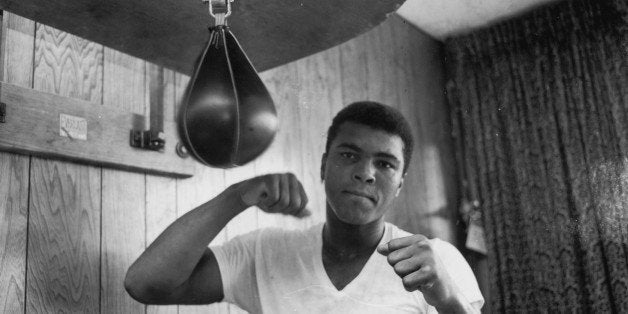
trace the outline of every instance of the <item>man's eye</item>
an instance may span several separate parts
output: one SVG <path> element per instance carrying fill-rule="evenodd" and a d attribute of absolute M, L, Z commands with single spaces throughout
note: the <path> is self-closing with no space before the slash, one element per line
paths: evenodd
<path fill-rule="evenodd" d="M 391 169 L 395 169 L 395 165 L 394 165 L 391 163 L 384 161 L 379 161 L 378 164 L 379 167 Z"/>
<path fill-rule="evenodd" d="M 348 152 L 343 152 L 339 154 L 344 158 L 351 159 L 355 159 L 355 154 Z"/>

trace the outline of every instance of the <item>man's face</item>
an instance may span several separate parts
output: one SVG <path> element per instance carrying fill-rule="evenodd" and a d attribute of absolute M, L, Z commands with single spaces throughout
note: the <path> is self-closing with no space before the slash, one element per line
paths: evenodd
<path fill-rule="evenodd" d="M 403 181 L 403 141 L 399 136 L 390 134 L 381 130 L 377 130 L 361 124 L 350 122 L 344 122 L 339 128 L 337 136 L 332 142 L 326 155 L 323 155 L 321 175 L 324 180 L 328 206 L 340 220 L 346 223 L 357 225 L 363 225 L 381 218 L 390 207 L 401 188 Z"/>

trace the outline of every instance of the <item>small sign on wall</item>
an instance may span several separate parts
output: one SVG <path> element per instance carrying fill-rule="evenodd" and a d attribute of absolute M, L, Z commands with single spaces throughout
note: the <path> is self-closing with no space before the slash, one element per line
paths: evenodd
<path fill-rule="evenodd" d="M 68 137 L 73 140 L 76 139 L 83 140 L 87 140 L 87 123 L 86 119 L 79 117 L 60 113 L 59 132 L 60 136 Z"/>

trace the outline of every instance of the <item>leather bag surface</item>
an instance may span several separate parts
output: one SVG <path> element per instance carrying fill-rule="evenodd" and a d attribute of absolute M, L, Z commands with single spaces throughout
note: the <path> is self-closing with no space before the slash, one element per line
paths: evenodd
<path fill-rule="evenodd" d="M 268 91 L 236 39 L 227 26 L 221 25 L 210 28 L 210 38 L 204 51 L 201 55 L 187 89 L 186 96 L 179 112 L 179 122 L 180 135 L 183 143 L 193 157 L 205 165 L 221 168 L 229 168 L 246 164 L 262 154 L 271 143 L 277 130 L 278 122 L 277 115 L 273 101 Z"/>

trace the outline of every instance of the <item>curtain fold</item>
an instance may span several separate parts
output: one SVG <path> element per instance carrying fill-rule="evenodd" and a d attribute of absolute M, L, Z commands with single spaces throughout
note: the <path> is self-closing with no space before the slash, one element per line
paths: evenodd
<path fill-rule="evenodd" d="M 526 15 L 474 33 L 447 40 L 446 45 L 449 82 L 447 89 L 463 176 L 472 197 L 480 201 L 489 254 L 491 308 L 497 312 L 526 311 L 628 312 L 628 6 L 625 1 L 571 0 L 533 11 Z"/>

